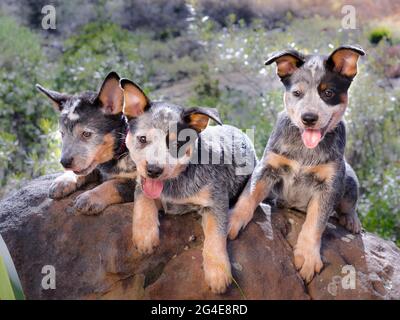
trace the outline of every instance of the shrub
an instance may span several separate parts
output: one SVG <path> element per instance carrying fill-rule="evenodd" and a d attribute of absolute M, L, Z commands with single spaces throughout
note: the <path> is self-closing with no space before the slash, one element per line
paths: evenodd
<path fill-rule="evenodd" d="M 101 81 L 108 72 L 112 70 L 119 72 L 123 75 L 142 80 L 143 74 L 143 66 L 140 61 L 138 53 L 138 45 L 140 41 L 140 36 L 136 36 L 113 23 L 101 21 L 87 24 L 77 35 L 73 35 L 65 41 L 65 50 L 60 62 L 59 73 L 57 77 L 57 85 L 58 89 L 73 93 L 88 90 L 96 90 Z"/>
<path fill-rule="evenodd" d="M 11 18 L 0 16 L 0 67 L 2 71 L 0 75 L 0 125 L 2 129 L 0 135 L 0 185 L 3 186 L 15 177 L 22 178 L 28 178 L 42 174 L 47 171 L 44 159 L 50 159 L 48 154 L 49 144 L 47 137 L 48 130 L 42 127 L 43 119 L 54 119 L 54 114 L 49 104 L 45 103 L 34 87 L 35 83 L 49 83 L 52 72 L 52 66 L 44 63 L 42 58 L 44 54 L 40 45 L 40 38 L 26 28 L 20 26 Z M 41 155 L 34 165 L 31 160 L 33 155 Z"/>
<path fill-rule="evenodd" d="M 381 40 L 385 40 L 389 42 L 391 42 L 391 32 L 388 28 L 384 27 L 378 27 L 370 31 L 368 38 L 370 42 L 370 43 L 375 45 L 379 43 Z"/>

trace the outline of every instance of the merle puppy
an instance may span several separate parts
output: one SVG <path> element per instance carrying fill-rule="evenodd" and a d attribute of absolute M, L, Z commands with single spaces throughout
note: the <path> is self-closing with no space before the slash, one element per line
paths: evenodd
<path fill-rule="evenodd" d="M 294 249 L 294 262 L 304 280 L 310 282 L 316 272 L 320 272 L 323 266 L 320 254 L 321 237 L 329 217 L 335 210 L 339 213 L 340 223 L 353 233 L 360 233 L 361 226 L 356 210 L 358 195 L 358 181 L 354 172 L 344 159 L 346 136 L 345 124 L 342 119 L 348 103 L 348 89 L 357 72 L 357 61 L 364 53 L 363 49 L 353 46 L 342 46 L 333 51 L 329 56 L 312 55 L 307 57 L 296 51 L 284 51 L 273 54 L 266 62 L 267 66 L 276 61 L 278 75 L 285 86 L 284 101 L 285 110 L 280 115 L 266 147 L 263 157 L 256 167 L 248 184 L 234 208 L 230 223 L 229 238 L 234 239 L 238 233 L 251 219 L 256 206 L 269 195 L 274 197 L 280 205 L 307 212 L 306 218 Z"/>
<path fill-rule="evenodd" d="M 126 142 L 131 156 L 137 167 L 138 175 L 136 188 L 132 230 L 134 244 L 141 253 L 151 253 L 160 242 L 158 209 L 166 203 L 170 206 L 187 207 L 194 209 L 202 215 L 202 223 L 205 236 L 203 252 L 203 260 L 205 279 L 213 292 L 220 293 L 224 292 L 231 281 L 231 269 L 226 246 L 228 219 L 228 211 L 244 187 L 254 167 L 256 159 L 253 145 L 246 135 L 236 128 L 224 125 L 212 127 L 207 125 L 211 119 L 221 124 L 217 111 L 210 108 L 184 108 L 172 104 L 160 102 L 151 102 L 139 87 L 131 81 L 125 79 L 120 81 L 124 92 L 124 112 L 129 122 L 129 131 Z M 168 213 L 182 213 L 182 210 L 167 209 Z"/>
<path fill-rule="evenodd" d="M 43 88 L 42 86 L 36 85 L 37 89 L 51 99 L 55 106 L 55 110 L 59 113 L 59 127 L 62 138 L 62 146 L 61 163 L 67 172 L 55 179 L 50 188 L 49 193 L 50 198 L 55 199 L 64 198 L 89 182 L 102 181 L 102 183 L 93 189 L 83 193 L 76 198 L 74 206 L 80 212 L 87 214 L 95 214 L 100 212 L 110 205 L 123 202 L 131 202 L 134 198 L 131 190 L 135 187 L 136 168 L 129 156 L 125 144 L 125 140 L 127 129 L 127 124 L 122 112 L 123 102 L 123 93 L 119 85 L 120 78 L 117 73 L 112 72 L 107 75 L 98 92 L 85 92 L 73 95 L 61 93 Z"/>

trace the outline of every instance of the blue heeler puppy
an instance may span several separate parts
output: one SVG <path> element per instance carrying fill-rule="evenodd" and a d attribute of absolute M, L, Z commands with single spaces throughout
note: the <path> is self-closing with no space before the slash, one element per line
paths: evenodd
<path fill-rule="evenodd" d="M 206 282 L 216 294 L 224 292 L 231 281 L 231 269 L 226 246 L 228 221 L 228 211 L 246 184 L 255 164 L 256 158 L 253 146 L 249 138 L 238 129 L 226 125 L 208 126 L 210 118 L 221 124 L 217 111 L 210 108 L 186 108 L 163 102 L 151 102 L 137 85 L 125 79 L 120 81 L 124 92 L 124 112 L 129 122 L 129 131 L 126 141 L 131 157 L 137 166 L 138 175 L 135 196 L 132 231 L 134 244 L 141 253 L 151 253 L 154 247 L 159 245 L 159 219 L 158 210 L 162 207 L 169 213 L 183 213 L 174 207 L 193 209 L 202 214 L 202 223 L 205 236 L 203 252 L 203 263 Z"/>
<path fill-rule="evenodd" d="M 292 50 L 275 53 L 266 61 L 267 65 L 276 62 L 278 75 L 285 86 L 284 101 L 285 110 L 280 115 L 266 147 L 263 157 L 256 167 L 248 184 L 234 208 L 230 223 L 229 238 L 234 239 L 240 230 L 245 227 L 250 220 L 257 205 L 268 196 L 275 198 L 278 204 L 307 212 L 306 218 L 294 249 L 294 262 L 304 280 L 310 282 L 316 272 L 320 272 L 323 266 L 320 254 L 321 237 L 329 217 L 336 209 L 339 216 L 341 224 L 354 233 L 360 233 L 361 226 L 356 210 L 358 195 L 358 181 L 354 172 L 344 159 L 346 136 L 345 125 L 342 119 L 348 103 L 348 89 L 357 72 L 357 61 L 364 53 L 363 49 L 353 46 L 342 46 L 332 52 L 330 56 L 311 55 L 307 56 Z"/>
<path fill-rule="evenodd" d="M 62 152 L 60 161 L 66 172 L 55 179 L 50 188 L 49 193 L 50 198 L 57 199 L 66 197 L 87 183 L 102 180 L 101 184 L 93 189 L 83 193 L 76 198 L 74 206 L 80 212 L 87 214 L 97 214 L 112 204 L 133 201 L 133 195 L 131 191 L 134 187 L 136 175 L 136 167 L 128 155 L 128 151 L 125 144 L 125 139 L 127 131 L 127 124 L 122 113 L 123 101 L 123 92 L 119 85 L 120 77 L 114 72 L 110 72 L 106 77 L 98 92 L 85 92 L 73 95 L 65 94 L 46 89 L 37 84 L 37 89 L 51 99 L 55 106 L 55 110 L 59 113 L 59 128 L 62 138 Z"/>

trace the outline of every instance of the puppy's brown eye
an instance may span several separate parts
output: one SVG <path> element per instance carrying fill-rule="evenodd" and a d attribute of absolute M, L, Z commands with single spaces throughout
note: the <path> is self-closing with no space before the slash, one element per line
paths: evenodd
<path fill-rule="evenodd" d="M 82 133 L 82 137 L 86 138 L 86 139 L 91 137 L 92 136 L 92 132 L 87 131 L 83 131 Z"/>
<path fill-rule="evenodd" d="M 330 98 L 334 96 L 334 94 L 333 90 L 328 89 L 324 91 L 324 95 L 328 98 Z"/>
<path fill-rule="evenodd" d="M 64 137 L 65 133 L 61 131 L 60 130 L 61 137 Z"/>
<path fill-rule="evenodd" d="M 295 90 L 292 92 L 293 96 L 298 97 L 300 97 L 302 93 L 301 92 L 300 90 Z"/>
<path fill-rule="evenodd" d="M 138 140 L 141 144 L 143 144 L 147 143 L 147 139 L 146 136 L 140 136 L 139 135 Z"/>

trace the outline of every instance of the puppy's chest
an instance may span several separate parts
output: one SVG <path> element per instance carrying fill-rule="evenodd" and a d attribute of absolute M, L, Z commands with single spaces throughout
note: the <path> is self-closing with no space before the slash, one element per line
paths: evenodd
<path fill-rule="evenodd" d="M 292 161 L 281 168 L 279 178 L 273 189 L 274 195 L 286 206 L 291 207 L 295 207 L 301 210 L 306 208 L 311 197 L 316 193 L 324 189 L 332 179 L 335 173 L 335 167 L 334 163 L 330 163 L 313 166 L 303 165 L 296 161 Z"/>
<path fill-rule="evenodd" d="M 286 167 L 282 172 L 278 181 L 273 189 L 274 193 L 278 199 L 282 201 L 287 205 L 297 207 L 302 207 L 307 205 L 308 200 L 311 196 L 311 185 L 313 181 L 312 177 L 303 170 L 305 169 L 301 168 L 296 170 Z"/>
<path fill-rule="evenodd" d="M 164 205 L 164 209 L 169 208 L 172 210 L 165 210 L 166 212 L 173 211 L 185 213 L 191 211 L 196 211 L 206 207 L 212 206 L 212 200 L 211 196 L 210 187 L 205 186 L 196 192 L 191 192 L 188 190 L 180 190 L 173 188 L 168 187 L 163 191 L 162 195 L 161 200 Z M 178 210 L 170 208 L 176 208 L 180 210 Z"/>

